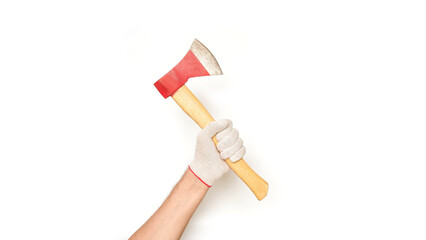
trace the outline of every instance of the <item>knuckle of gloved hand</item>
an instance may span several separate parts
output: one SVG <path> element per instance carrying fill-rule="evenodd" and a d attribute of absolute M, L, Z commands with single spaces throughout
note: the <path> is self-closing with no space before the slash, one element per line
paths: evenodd
<path fill-rule="evenodd" d="M 225 147 L 222 141 L 220 141 L 219 143 L 218 141 L 217 147 L 218 151 L 222 151 L 226 148 Z"/>
<path fill-rule="evenodd" d="M 229 134 L 229 135 L 223 138 L 218 144 L 218 148 L 220 151 L 230 147 L 238 140 L 238 135 L 233 134 Z"/>
<path fill-rule="evenodd" d="M 238 138 L 234 144 L 233 146 L 233 150 L 234 148 L 236 152 L 239 148 L 241 148 L 242 145 L 243 147 L 243 140 L 240 138 Z"/>
<path fill-rule="evenodd" d="M 221 152 L 220 155 L 221 159 L 226 160 L 228 157 L 229 159 L 229 157 L 226 152 Z"/>
<path fill-rule="evenodd" d="M 233 128 L 232 131 L 232 135 L 236 136 L 237 138 L 239 135 L 239 131 L 237 129 Z"/>
<path fill-rule="evenodd" d="M 222 140 L 218 142 L 217 147 L 219 151 L 223 151 L 224 150 L 230 146 L 229 141 L 229 139 L 227 138 L 226 138 L 222 139 Z"/>
<path fill-rule="evenodd" d="M 226 147 L 230 146 L 237 140 L 239 136 L 239 132 L 235 129 L 231 129 L 226 135 L 222 136 L 221 140 L 220 141 L 224 143 L 222 144 L 226 146 Z"/>
<path fill-rule="evenodd" d="M 218 133 L 217 132 L 216 139 L 219 141 L 223 140 L 223 139 L 226 135 L 226 129 L 222 131 Z"/>
<path fill-rule="evenodd" d="M 244 156 L 246 152 L 246 149 L 243 145 L 237 152 L 230 157 L 230 160 L 233 162 L 240 160 Z"/>
<path fill-rule="evenodd" d="M 239 133 L 238 130 L 235 130 L 235 131 L 232 137 L 233 137 L 233 141 L 235 142 L 238 141 L 239 137 Z"/>
<path fill-rule="evenodd" d="M 233 162 L 235 162 L 241 159 L 241 157 L 242 159 L 245 153 L 245 149 L 244 147 L 242 148 L 236 153 L 230 157 L 230 160 Z"/>
<path fill-rule="evenodd" d="M 228 119 L 223 119 L 221 120 L 218 121 L 225 123 L 223 124 L 226 124 L 226 126 L 232 126 L 232 121 Z"/>
<path fill-rule="evenodd" d="M 243 145 L 243 142 L 241 138 L 239 138 L 234 142 L 225 147 L 221 146 L 220 148 L 223 150 L 219 150 L 219 147 L 218 150 L 220 151 L 220 155 L 222 159 L 226 159 L 231 157 L 232 155 L 236 154 Z"/>

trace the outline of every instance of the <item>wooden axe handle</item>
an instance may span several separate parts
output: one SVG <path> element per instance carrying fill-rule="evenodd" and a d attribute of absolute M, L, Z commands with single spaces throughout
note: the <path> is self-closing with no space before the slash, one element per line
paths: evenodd
<path fill-rule="evenodd" d="M 181 108 L 202 128 L 208 125 L 209 123 L 214 121 L 213 117 L 210 114 L 196 97 L 192 93 L 184 84 L 171 96 Z M 262 200 L 266 196 L 268 192 L 268 183 L 249 167 L 249 166 L 243 159 L 233 162 L 228 159 L 225 160 L 228 165 L 244 182 L 251 190 L 254 193 L 258 200 Z M 216 137 L 213 137 L 213 142 L 217 145 Z"/>

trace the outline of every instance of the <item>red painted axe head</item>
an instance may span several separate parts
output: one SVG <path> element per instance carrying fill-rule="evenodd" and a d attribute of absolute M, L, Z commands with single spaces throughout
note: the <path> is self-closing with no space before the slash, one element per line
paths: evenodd
<path fill-rule="evenodd" d="M 187 82 L 189 78 L 196 77 L 214 75 L 221 75 L 222 71 L 219 65 L 214 57 L 211 53 L 202 43 L 195 39 L 192 44 L 190 49 L 182 60 L 171 70 L 156 82 L 154 85 L 164 98 L 171 96 L 175 92 Z"/>

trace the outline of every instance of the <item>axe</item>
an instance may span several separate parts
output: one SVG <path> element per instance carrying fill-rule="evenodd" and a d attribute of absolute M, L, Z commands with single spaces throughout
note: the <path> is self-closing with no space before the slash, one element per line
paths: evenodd
<path fill-rule="evenodd" d="M 199 41 L 195 39 L 192 44 L 190 49 L 182 60 L 171 70 L 156 82 L 154 85 L 164 98 L 171 96 L 187 115 L 190 117 L 202 128 L 215 120 L 201 103 L 185 85 L 189 78 L 195 77 L 215 75 L 222 75 L 222 71 L 216 60 L 209 50 Z M 225 161 L 230 168 L 239 176 L 255 195 L 258 200 L 262 200 L 268 193 L 268 183 L 249 167 L 249 165 L 242 159 L 235 162 L 226 159 Z M 213 141 L 217 146 L 217 141 L 214 136 Z"/>

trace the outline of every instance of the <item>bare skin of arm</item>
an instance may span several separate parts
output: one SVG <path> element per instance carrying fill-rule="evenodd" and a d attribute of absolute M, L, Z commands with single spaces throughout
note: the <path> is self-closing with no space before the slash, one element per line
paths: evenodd
<path fill-rule="evenodd" d="M 207 192 L 209 188 L 203 183 L 188 169 L 167 198 L 157 211 L 131 236 L 129 240 L 155 240 L 159 239 L 164 240 L 175 240 L 180 238 L 187 224 Z"/>

